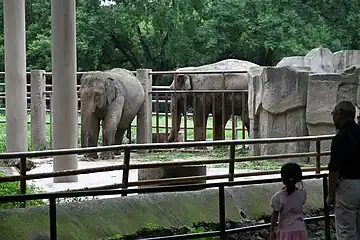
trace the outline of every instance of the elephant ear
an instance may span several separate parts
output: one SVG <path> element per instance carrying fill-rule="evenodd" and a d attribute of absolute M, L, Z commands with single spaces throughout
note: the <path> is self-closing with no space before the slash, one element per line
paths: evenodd
<path fill-rule="evenodd" d="M 178 74 L 180 75 L 175 75 L 174 83 L 175 85 L 175 89 L 183 89 L 185 88 L 186 80 L 187 79 L 186 75 L 182 74 Z"/>
<path fill-rule="evenodd" d="M 114 79 L 110 77 L 108 77 L 105 82 L 105 96 L 107 105 L 109 105 L 117 96 L 117 89 L 115 85 Z"/>

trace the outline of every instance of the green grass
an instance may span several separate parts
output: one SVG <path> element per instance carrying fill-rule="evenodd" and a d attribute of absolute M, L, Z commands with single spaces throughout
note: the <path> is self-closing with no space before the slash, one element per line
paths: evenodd
<path fill-rule="evenodd" d="M 0 123 L 0 152 L 6 152 L 6 123 Z M 193 124 L 192 117 L 187 117 L 187 140 L 193 140 L 194 138 Z M 46 127 L 46 135 L 47 149 L 51 149 L 50 146 L 50 124 L 47 124 Z M 33 148 L 31 142 L 31 126 L 32 125 L 28 124 L 28 150 L 32 152 Z M 159 116 L 159 126 L 165 126 L 166 121 L 165 116 Z M 232 130 L 225 130 L 225 139 L 232 139 Z M 238 131 L 238 138 L 242 138 L 241 131 L 241 121 L 238 119 L 237 124 L 239 129 Z M 207 139 L 210 140 L 212 139 L 212 129 L 207 130 Z M 153 133 L 157 132 L 155 127 L 156 121 L 156 116 L 153 116 Z M 132 139 L 135 139 L 136 133 L 136 127 L 134 126 L 132 128 Z M 208 118 L 207 128 L 212 128 L 212 118 Z M 78 146 L 80 147 L 81 142 L 80 141 L 80 125 L 78 127 Z M 6 119 L 5 115 L 3 112 L 0 116 L 0 121 L 5 121 Z M 168 117 L 168 126 L 171 127 L 171 114 Z M 50 116 L 48 113 L 46 116 L 46 121 L 49 123 L 50 121 Z M 231 129 L 231 120 L 229 120 L 226 127 Z M 166 132 L 166 128 L 159 128 L 159 132 Z M 28 122 L 30 122 L 32 117 L 28 113 Z M 133 125 L 136 125 L 136 117 L 132 124 Z M 181 127 L 184 127 L 184 121 L 182 121 Z M 79 115 L 78 120 L 80 124 L 80 114 Z M 99 145 L 101 145 L 101 141 L 99 138 Z M 180 130 L 183 132 L 185 130 Z M 170 128 L 168 131 L 170 132 Z M 247 131 L 246 136 L 247 138 Z M 100 136 L 101 139 L 101 133 Z"/>
<path fill-rule="evenodd" d="M 20 194 L 20 182 L 7 182 L 3 183 L 0 183 L 0 196 L 11 195 Z M 7 209 L 18 208 L 20 207 L 22 203 L 18 202 L 15 202 L 11 203 L 0 203 L 0 209 Z M 42 190 L 34 185 L 30 184 L 30 186 L 28 183 L 26 191 L 28 194 L 39 193 L 37 192 L 42 192 Z M 36 206 L 44 204 L 45 203 L 41 200 L 30 200 L 32 201 L 27 201 L 26 205 L 29 206 Z M 0 177 L 6 176 L 4 174 L 0 173 Z"/>
<path fill-rule="evenodd" d="M 209 159 L 228 159 L 230 155 L 229 154 L 229 147 L 225 147 L 221 149 L 215 149 L 210 151 L 202 152 L 181 152 L 174 150 L 163 152 L 152 152 L 148 154 L 141 159 L 136 159 L 143 162 L 165 162 L 181 160 L 191 160 L 200 159 L 204 160 Z M 279 170 L 283 164 L 285 160 L 281 161 L 273 161 L 269 160 L 255 161 L 239 162 L 235 163 L 235 169 L 264 170 Z M 236 148 L 235 158 L 238 159 L 247 156 L 248 152 L 248 148 L 244 149 L 240 146 Z M 299 163 L 302 168 L 314 167 L 314 164 L 308 163 Z M 229 164 L 212 164 L 211 167 L 222 167 L 227 168 Z"/>
<path fill-rule="evenodd" d="M 229 151 L 227 146 L 226 148 L 209 151 L 192 153 L 185 153 L 174 150 L 170 150 L 166 152 L 152 152 L 143 157 L 140 161 L 162 162 L 178 160 L 195 159 L 225 159 L 229 157 Z M 248 162 L 236 163 L 235 167 L 239 169 L 268 170 L 275 170 L 280 168 L 283 161 L 250 161 Z M 6 152 L 6 123 L 0 123 L 0 152 Z M 190 115 L 187 119 L 187 140 L 193 140 L 193 123 L 192 118 Z M 236 158 L 246 156 L 248 151 L 241 146 L 237 146 Z M 47 149 L 50 149 L 50 125 L 47 124 L 46 132 L 47 142 Z M 33 150 L 31 143 L 31 131 L 30 124 L 28 124 L 28 135 L 29 151 Z M 238 139 L 241 139 L 242 135 L 241 126 L 241 120 L 237 119 L 238 133 Z M 165 126 L 166 122 L 165 116 L 159 116 L 158 121 L 160 126 Z M 226 139 L 232 139 L 232 130 L 226 130 L 225 135 Z M 153 116 L 153 133 L 156 133 L 156 116 Z M 132 127 L 132 140 L 136 139 L 136 127 Z M 207 130 L 207 139 L 212 140 L 212 129 Z M 207 128 L 212 128 L 212 118 L 208 118 Z M 228 164 L 217 164 L 213 167 L 228 167 Z M 230 119 L 228 122 L 226 127 L 231 129 L 232 124 Z M 302 167 L 313 167 L 313 164 L 302 164 Z M 171 126 L 171 116 L 169 113 L 168 120 L 168 126 Z M 2 113 L 0 116 L 0 120 L 4 121 L 6 116 Z M 46 121 L 50 123 L 50 115 L 46 114 Z M 159 132 L 166 132 L 165 128 L 159 130 Z M 80 148 L 80 135 L 79 133 L 78 145 Z M 181 127 L 184 127 L 184 122 L 182 118 Z M 29 123 L 31 118 L 29 113 L 28 118 Z M 98 146 L 102 145 L 100 138 Z M 136 117 L 133 122 L 134 126 L 136 123 Z M 245 132 L 246 139 L 248 137 L 246 130 Z M 79 114 L 79 124 L 81 118 Z M 78 130 L 80 134 L 80 124 Z"/>

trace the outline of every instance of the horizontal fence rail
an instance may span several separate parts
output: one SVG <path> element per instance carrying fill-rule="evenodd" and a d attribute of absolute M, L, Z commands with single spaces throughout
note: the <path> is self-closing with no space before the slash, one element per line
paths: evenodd
<path fill-rule="evenodd" d="M 0 202 L 17 202 L 42 199 L 49 199 L 50 240 L 56 240 L 57 237 L 56 199 L 61 198 L 82 197 L 91 196 L 114 195 L 124 195 L 136 193 L 178 192 L 189 191 L 195 191 L 207 188 L 218 188 L 219 220 L 220 225 L 219 230 L 200 233 L 186 234 L 160 237 L 142 238 L 147 240 L 170 239 L 193 239 L 201 237 L 220 237 L 221 240 L 225 240 L 227 235 L 232 234 L 269 228 L 269 224 L 263 224 L 238 228 L 226 229 L 226 224 L 225 187 L 230 187 L 281 182 L 282 178 L 271 178 L 273 179 L 250 180 L 231 182 L 197 184 L 174 186 L 165 186 L 136 189 L 116 190 L 97 190 L 73 192 L 51 193 L 43 193 L 27 195 L 4 196 L 0 196 Z M 324 231 L 326 240 L 330 240 L 330 218 L 334 217 L 330 214 L 326 202 L 328 188 L 327 181 L 327 174 L 304 175 L 303 179 L 323 179 L 323 193 L 324 205 L 323 209 L 324 215 L 315 217 L 305 218 L 306 222 L 313 221 L 325 221 L 325 227 Z"/>
<path fill-rule="evenodd" d="M 94 173 L 99 172 L 120 170 L 124 171 L 121 183 L 94 187 L 86 189 L 104 189 L 125 188 L 158 184 L 187 183 L 196 180 L 203 180 L 226 179 L 234 182 L 234 178 L 250 176 L 258 176 L 272 174 L 278 174 L 280 170 L 242 173 L 235 173 L 235 163 L 239 162 L 268 160 L 271 159 L 290 159 L 296 157 L 315 157 L 316 159 L 314 167 L 302 169 L 305 172 L 312 172 L 319 173 L 326 168 L 321 167 L 321 156 L 327 156 L 331 152 L 321 152 L 320 143 L 323 140 L 328 140 L 332 139 L 333 135 L 326 135 L 322 136 L 312 136 L 279 138 L 232 140 L 207 141 L 172 143 L 142 144 L 134 144 L 118 145 L 97 147 L 74 149 L 65 149 L 41 151 L 23 152 L 10 152 L 0 154 L 0 159 L 16 159 L 20 158 L 20 176 L 6 176 L 0 178 L 0 182 L 9 182 L 20 181 L 20 194 L 26 194 L 26 181 L 36 179 Z M 26 164 L 27 158 L 46 157 L 75 154 L 80 154 L 109 151 L 114 151 L 116 150 L 123 150 L 124 152 L 122 164 L 111 166 L 82 169 L 72 170 L 57 171 L 45 173 L 31 174 L 26 174 Z M 130 152 L 136 150 L 174 149 L 185 148 L 198 147 L 201 146 L 207 147 L 214 146 L 230 146 L 229 158 L 223 159 L 201 160 L 180 161 L 176 162 L 158 163 L 131 164 L 131 157 Z M 139 169 L 154 168 L 174 166 L 187 166 L 191 165 L 195 166 L 211 164 L 218 164 L 221 163 L 229 164 L 228 174 L 198 176 L 145 180 L 133 182 L 129 182 L 129 171 Z M 316 152 L 300 153 L 292 153 L 262 156 L 256 156 L 236 157 L 236 146 L 241 146 L 247 144 L 259 144 L 301 142 L 304 141 L 316 141 Z M 70 191 L 83 190 L 85 189 L 74 189 Z"/>
<path fill-rule="evenodd" d="M 176 123 L 177 110 L 174 114 L 169 113 L 172 94 L 190 93 L 200 99 L 202 94 L 202 100 L 206 99 L 204 94 L 222 94 L 221 104 L 223 109 L 226 101 L 232 101 L 235 106 L 240 104 L 234 104 L 234 100 L 224 100 L 226 94 L 247 94 L 247 91 L 239 90 L 194 90 L 190 91 L 178 90 L 171 90 L 169 86 L 151 86 L 151 90 L 149 90 L 150 100 L 154 106 L 150 107 L 157 110 L 151 113 L 157 118 L 155 126 L 140 125 L 148 131 L 155 129 L 153 141 L 145 140 L 145 142 L 167 142 L 167 138 L 171 141 L 197 141 L 211 139 L 208 135 L 212 132 L 212 140 L 229 138 L 234 139 L 240 138 L 245 139 L 246 137 L 245 129 L 249 130 L 247 125 L 245 126 L 242 118 L 245 112 L 243 109 L 241 113 L 234 113 L 234 107 L 232 107 L 231 120 L 224 116 L 219 119 L 219 117 L 212 118 L 213 126 L 209 128 L 205 120 L 202 125 L 197 126 L 196 123 L 202 119 L 210 119 L 206 115 L 204 105 L 201 103 L 202 109 L 193 110 L 199 112 L 203 111 L 202 117 L 197 113 L 193 119 L 193 127 L 187 125 L 189 108 L 185 107 L 185 112 L 182 118 L 184 122 L 179 128 Z M 52 113 L 52 84 L 48 84 L 52 82 L 52 72 L 40 71 L 34 71 L 30 72 L 26 72 L 27 76 L 27 101 L 28 107 L 27 111 L 32 112 L 31 108 L 37 109 L 38 113 L 34 114 L 30 117 L 36 121 L 29 121 L 33 129 L 41 129 L 45 134 L 41 134 L 31 139 L 32 145 L 36 150 L 45 148 L 52 149 L 52 143 L 53 137 L 52 124 L 53 120 Z M 131 72 L 136 75 L 141 74 L 141 71 L 147 71 L 147 81 L 151 84 L 151 77 L 163 75 L 196 74 L 218 74 L 224 77 L 223 81 L 225 82 L 225 76 L 237 74 L 247 74 L 246 70 L 220 70 L 198 71 L 153 71 L 150 69 L 140 69 Z M 0 111 L 5 110 L 6 98 L 6 92 L 0 93 Z M 45 125 L 38 119 L 44 117 L 42 107 L 46 113 L 50 113 L 50 121 L 45 121 Z M 80 79 L 82 75 L 90 72 L 81 71 L 83 72 L 77 72 L 77 90 L 80 86 Z M 35 94 L 31 90 L 34 85 L 38 94 L 44 95 L 45 105 L 42 104 L 39 95 Z M 159 124 L 158 117 L 165 113 L 166 124 Z M 131 128 L 136 127 L 138 128 L 137 123 L 132 123 L 129 127 L 130 134 L 126 135 L 131 138 Z M 3 81 L 0 86 L 4 90 L 5 83 Z M 143 116 L 149 113 L 149 109 L 144 111 Z M 174 123 L 168 121 L 169 114 Z M 50 125 L 50 130 L 48 134 L 46 126 Z M 44 137 L 50 139 L 50 143 L 43 139 Z M 0 120 L 0 123 L 6 123 L 6 120 Z M 219 127 L 220 121 L 225 127 Z M 34 98 L 36 103 L 30 105 Z M 80 99 L 78 99 L 78 108 L 80 107 Z M 238 116 L 241 116 L 241 121 L 238 122 Z M 227 137 L 230 130 L 231 132 L 231 137 Z M 221 129 L 221 133 L 217 133 L 217 129 Z M 181 139 L 178 134 L 181 129 Z M 213 95 L 213 105 L 215 101 L 215 97 Z M 225 109 L 221 112 L 225 116 Z M 212 113 L 216 110 L 213 106 Z M 165 131 L 164 136 L 159 136 Z M 44 140 L 47 144 L 43 147 Z M 0 75 L 6 75 L 3 71 Z M 226 124 L 231 122 L 230 127 Z M 81 109 L 77 109 L 79 114 Z M 239 128 L 237 124 L 242 124 Z M 79 127 L 82 124 L 78 123 Z"/>
<path fill-rule="evenodd" d="M 184 148 L 197 147 L 204 146 L 202 147 L 220 146 L 239 145 L 258 144 L 281 143 L 297 142 L 312 141 L 317 141 L 330 140 L 334 137 L 334 133 L 330 135 L 309 136 L 295 137 L 273 138 L 250 139 L 232 140 L 204 141 L 190 142 L 163 143 L 150 144 L 136 144 L 116 145 L 96 147 L 92 147 L 76 149 L 66 149 L 50 150 L 42 151 L 20 152 L 9 152 L 0 154 L 0 159 L 23 158 L 21 157 L 29 158 L 51 156 L 78 154 L 97 152 L 111 151 L 120 150 L 148 150 L 160 148 L 168 149 L 173 148 Z"/>
<path fill-rule="evenodd" d="M 213 140 L 230 138 L 233 139 L 246 139 L 246 128 L 249 132 L 249 127 L 244 122 L 242 117 L 245 113 L 244 104 L 240 113 L 235 113 L 235 106 L 240 104 L 234 104 L 234 94 L 247 94 L 247 90 L 193 90 L 189 91 L 181 90 L 171 90 L 169 86 L 151 86 L 151 90 L 147 92 L 151 97 L 151 101 L 154 106 L 149 107 L 155 109 L 151 114 L 156 117 L 156 123 L 151 126 L 142 125 L 142 128 L 149 128 L 152 133 L 155 127 L 155 134 L 151 141 L 146 140 L 145 142 L 167 142 L 168 138 L 174 141 L 197 141 L 211 139 L 210 132 Z M 211 113 L 205 113 L 205 109 L 204 104 L 200 104 L 202 109 L 197 109 L 194 107 L 193 112 L 203 112 L 201 117 L 199 114 L 194 114 L 192 120 L 193 122 L 192 127 L 187 125 L 190 116 L 188 107 L 186 106 L 186 96 L 184 103 L 184 112 L 182 115 L 183 122 L 180 127 L 176 124 L 178 111 L 169 112 L 173 94 L 188 94 L 191 93 L 194 97 L 205 100 L 205 93 L 207 98 L 212 94 L 212 104 L 215 104 L 215 94 L 222 94 L 221 104 L 223 109 L 221 120 L 217 116 L 213 117 L 216 108 L 213 105 Z M 45 78 L 45 84 L 43 84 L 45 91 L 35 88 L 44 95 L 45 106 L 34 103 L 38 112 L 40 108 L 44 108 L 45 113 L 50 113 L 50 121 L 45 121 L 45 125 L 38 121 L 28 121 L 32 126 L 33 129 L 40 129 L 45 133 L 45 138 L 48 133 L 50 141 L 44 148 L 52 149 L 52 143 L 53 137 L 52 124 L 53 120 L 52 113 L 52 85 L 47 83 L 52 79 L 46 79 L 46 77 L 51 77 L 52 73 L 38 71 L 34 73 L 28 72 L 28 80 L 33 81 L 41 81 Z M 148 73 L 148 79 L 151 83 L 150 76 L 155 75 L 199 74 L 219 74 L 225 76 L 228 74 L 244 74 L 248 71 L 227 70 L 225 71 L 154 71 L 150 70 Z M 27 88 L 28 112 L 33 111 L 29 107 L 34 99 L 38 95 L 31 93 L 32 84 L 26 84 Z M 31 138 L 32 145 L 36 149 L 43 149 L 42 145 L 44 141 L 38 139 L 44 136 L 40 134 L 39 137 Z M 225 107 L 227 101 L 232 101 L 233 106 L 231 112 L 231 119 L 225 118 Z M 137 123 L 132 122 L 127 136 L 132 143 L 131 128 L 138 127 Z M 45 115 L 40 112 L 36 114 L 32 114 L 31 118 L 39 119 Z M 0 98 L 5 106 L 6 100 L 6 93 L 2 92 Z M 159 120 L 159 116 L 166 117 L 165 124 L 160 124 Z M 77 72 L 77 80 L 79 83 L 80 77 L 87 72 Z M 233 94 L 233 100 L 229 99 L 225 100 L 225 94 Z M 200 119 L 211 119 L 213 124 L 210 128 L 205 120 Z M 80 100 L 78 97 L 78 113 L 81 113 L 80 108 Z M 197 121 L 203 121 L 202 125 L 196 126 Z M 47 134 L 46 126 L 50 124 L 50 130 Z M 0 87 L 4 87 L 5 83 L 0 83 Z M 0 123 L 6 123 L 6 120 L 0 120 Z M 43 78 L 35 74 L 40 74 L 44 76 Z M 169 122 L 169 116 L 174 123 Z M 216 129 L 221 129 L 220 135 Z M 179 137 L 179 131 L 182 131 L 180 139 Z M 231 137 L 227 136 L 231 130 Z M 243 95 L 242 102 L 246 101 Z M 0 107 L 0 111 L 6 110 Z M 40 99 L 36 99 L 38 104 Z M 77 124 L 81 127 L 81 122 Z M 138 74 L 137 70 L 133 73 Z M 80 86 L 81 85 L 77 85 L 77 90 Z M 195 100 L 194 105 L 198 104 Z M 222 126 L 219 127 L 220 121 Z M 241 115 L 241 121 L 239 121 Z"/>

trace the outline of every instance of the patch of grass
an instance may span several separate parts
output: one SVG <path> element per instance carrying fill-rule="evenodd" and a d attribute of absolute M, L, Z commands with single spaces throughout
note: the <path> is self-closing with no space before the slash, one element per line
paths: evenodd
<path fill-rule="evenodd" d="M 187 152 L 181 152 L 177 150 L 171 150 L 163 152 L 151 152 L 145 155 L 141 159 L 137 159 L 138 161 L 147 162 L 168 162 L 182 160 L 198 160 L 225 159 L 229 159 L 230 155 L 229 147 L 225 147 L 220 149 L 208 150 L 204 152 L 193 152 L 195 153 Z M 235 163 L 235 169 L 262 170 L 279 170 L 286 160 L 285 158 L 283 161 L 269 159 L 269 160 L 256 161 L 238 162 Z M 248 148 L 243 149 L 240 145 L 236 149 L 235 159 L 247 156 L 248 152 Z M 230 165 L 227 163 L 223 163 L 221 164 L 212 164 L 211 167 L 218 168 L 226 168 Z M 308 163 L 300 163 L 301 168 L 305 168 L 314 167 L 314 164 Z"/>
<path fill-rule="evenodd" d="M 6 117 L 3 111 L 0 115 L 0 152 L 6 152 Z M 187 140 L 194 140 L 193 122 L 192 118 L 190 115 L 187 119 Z M 32 115 L 28 114 L 28 150 L 31 151 L 34 149 L 31 143 L 31 127 L 30 123 Z M 207 123 L 207 128 L 210 128 L 206 133 L 208 141 L 212 139 L 212 119 L 213 118 L 209 117 Z M 46 135 L 47 149 L 51 149 L 50 134 L 50 124 L 47 124 L 46 127 Z M 237 124 L 238 128 L 237 131 L 238 138 L 242 138 L 241 121 L 238 117 Z M 166 126 L 166 116 L 158 116 L 159 126 Z M 232 130 L 225 130 L 225 139 L 232 139 Z M 156 133 L 156 126 L 157 117 L 153 116 L 152 122 L 153 126 L 153 132 Z M 131 131 L 132 139 L 136 139 L 136 128 L 137 127 L 133 126 Z M 78 147 L 81 147 L 80 130 L 80 126 L 79 124 L 78 129 Z M 171 116 L 169 113 L 168 118 L 168 122 L 169 132 L 172 125 Z M 46 122 L 50 123 L 50 115 L 48 112 L 46 115 Z M 232 124 L 230 119 L 227 124 L 226 128 L 231 128 Z M 159 132 L 166 132 L 166 128 L 159 128 Z M 184 122 L 184 117 L 182 120 L 181 128 L 185 127 Z M 80 114 L 78 116 L 78 122 L 80 125 L 81 119 Z M 132 125 L 136 125 L 136 116 L 132 124 Z M 98 146 L 102 145 L 101 144 L 101 133 Z M 245 136 L 247 139 L 247 131 L 245 131 Z M 127 139 L 123 142 L 126 143 Z M 183 129 L 180 131 L 184 131 Z"/>
<path fill-rule="evenodd" d="M 20 183 L 18 182 L 6 182 L 4 183 L 0 183 L 0 196 L 21 194 L 20 193 Z M 0 209 L 8 209 L 17 208 L 21 207 L 22 203 L 20 202 L 14 202 L 10 203 L 0 203 Z M 26 193 L 29 194 L 43 192 L 42 190 L 34 185 L 30 184 L 27 185 Z M 40 205 L 45 204 L 45 202 L 41 200 L 30 200 L 32 201 L 27 201 L 26 204 L 28 206 L 36 206 Z M 0 173 L 0 177 L 2 177 L 6 175 Z"/>

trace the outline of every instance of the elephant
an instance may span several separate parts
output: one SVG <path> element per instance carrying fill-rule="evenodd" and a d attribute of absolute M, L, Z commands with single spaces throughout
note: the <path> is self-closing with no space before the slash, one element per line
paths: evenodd
<path fill-rule="evenodd" d="M 107 71 L 94 71 L 86 73 L 81 77 L 81 84 L 79 92 L 81 103 L 81 147 L 96 147 L 99 136 L 100 122 L 102 122 L 103 137 L 102 142 L 102 146 L 115 145 L 121 145 L 125 133 L 144 102 L 145 98 L 144 90 L 142 85 L 134 74 L 127 70 L 122 68 L 115 68 Z M 101 159 L 113 159 L 115 152 L 110 151 L 100 153 Z M 85 159 L 98 159 L 97 152 L 84 155 Z"/>
<path fill-rule="evenodd" d="M 174 75 L 172 84 L 170 86 L 170 90 L 188 90 L 191 92 L 184 94 L 173 94 L 171 98 L 172 129 L 167 142 L 173 142 L 180 128 L 181 122 L 181 117 L 184 112 L 184 100 L 186 95 L 186 108 L 193 107 L 194 97 L 190 90 L 248 90 L 248 78 L 247 73 L 227 73 L 225 74 L 178 74 Z M 194 118 L 195 141 L 205 141 L 204 132 L 204 122 L 206 127 L 208 115 L 213 112 L 213 94 L 209 93 L 205 94 L 205 103 L 201 94 L 197 93 L 195 96 L 196 110 L 193 114 Z M 246 71 L 253 67 L 258 67 L 259 65 L 246 61 L 234 59 L 226 59 L 221 61 L 210 64 L 197 67 L 190 67 L 180 68 L 175 71 L 223 71 L 227 70 L 240 71 Z M 215 133 L 214 140 L 223 140 L 222 131 L 222 93 L 215 93 L 215 112 L 214 117 Z M 245 116 L 242 116 L 242 108 L 243 104 L 242 94 L 234 93 L 234 114 L 242 117 L 243 122 L 246 127 L 248 134 L 250 130 L 250 124 L 248 108 L 248 101 L 247 94 L 245 94 L 244 110 Z M 225 116 L 224 126 L 232 115 L 232 94 L 225 93 Z M 205 109 L 205 119 L 203 119 L 203 106 Z"/>

